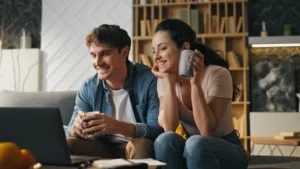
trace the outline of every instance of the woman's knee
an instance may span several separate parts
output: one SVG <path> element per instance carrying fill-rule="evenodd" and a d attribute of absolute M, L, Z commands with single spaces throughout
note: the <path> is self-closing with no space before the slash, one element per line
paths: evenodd
<path fill-rule="evenodd" d="M 212 139 L 214 138 L 207 136 L 195 135 L 190 137 L 189 137 L 187 141 L 186 142 L 185 148 L 188 152 L 199 151 L 206 150 L 204 149 L 209 149 L 211 144 L 210 144 Z"/>
<path fill-rule="evenodd" d="M 165 132 L 158 136 L 159 137 L 155 140 L 154 145 L 155 150 L 165 151 L 167 149 L 171 147 L 175 147 L 179 146 L 184 145 L 185 141 L 183 138 L 174 132 Z"/>

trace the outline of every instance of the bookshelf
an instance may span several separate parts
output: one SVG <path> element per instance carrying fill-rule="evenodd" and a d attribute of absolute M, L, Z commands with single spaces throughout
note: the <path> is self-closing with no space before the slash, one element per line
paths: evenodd
<path fill-rule="evenodd" d="M 249 140 L 250 138 L 248 132 L 248 108 L 250 104 L 248 94 L 249 89 L 248 76 L 249 67 L 248 64 L 248 50 L 246 43 L 248 39 L 247 22 L 247 4 L 248 0 L 163 0 L 149 0 L 145 1 L 141 0 L 134 0 L 133 7 L 134 18 L 133 21 L 134 34 L 133 41 L 133 47 L 134 61 L 137 62 L 152 66 L 152 49 L 151 42 L 155 27 L 161 20 L 169 18 L 175 18 L 183 20 L 191 26 L 197 34 L 197 41 L 205 44 L 216 50 L 220 50 L 223 57 L 229 62 L 231 75 L 235 84 L 242 90 L 240 96 L 232 103 L 233 117 L 235 128 L 239 131 L 241 140 L 246 150 L 249 150 Z M 150 60 L 150 62 L 144 60 L 145 58 Z"/>

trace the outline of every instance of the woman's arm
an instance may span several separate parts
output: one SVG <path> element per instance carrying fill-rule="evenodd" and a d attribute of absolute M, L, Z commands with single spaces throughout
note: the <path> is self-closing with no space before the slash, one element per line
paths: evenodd
<path fill-rule="evenodd" d="M 174 77 L 171 77 L 169 76 L 164 78 L 164 87 L 165 93 L 163 96 L 159 97 L 160 105 L 160 111 L 158 119 L 159 124 L 163 127 L 165 131 L 175 131 L 179 123 L 179 119 L 178 108 L 177 98 L 176 94 L 175 87 L 176 82 Z"/>
<path fill-rule="evenodd" d="M 157 77 L 159 78 L 157 82 L 157 90 L 159 98 L 160 105 L 159 107 L 159 111 L 158 122 L 160 126 L 164 128 L 164 131 L 175 131 L 179 123 L 178 105 L 175 87 L 176 83 L 176 75 L 172 73 L 160 73 L 158 70 L 158 66 L 154 65 L 152 69 L 153 74 Z"/>
<path fill-rule="evenodd" d="M 193 114 L 195 122 L 199 130 L 202 135 L 212 135 L 216 131 L 229 103 L 230 98 L 226 98 L 213 96 L 207 96 L 206 100 L 201 85 L 201 77 L 203 77 L 205 73 L 206 69 L 204 65 L 204 57 L 200 51 L 196 50 L 197 57 L 196 55 L 193 65 L 193 69 L 194 75 L 190 82 L 191 82 L 191 97 L 193 109 Z M 211 90 L 219 91 L 222 87 L 223 83 L 226 83 L 231 80 L 229 72 L 216 77 L 217 81 L 211 85 Z M 232 89 L 224 87 L 225 90 L 232 91 Z"/>
<path fill-rule="evenodd" d="M 201 86 L 196 84 L 191 84 L 191 96 L 193 108 L 193 114 L 195 122 L 201 134 L 202 135 L 206 135 L 210 136 L 211 135 L 216 131 L 223 116 L 226 111 L 226 109 L 230 100 L 231 99 L 225 98 L 221 98 L 213 96 L 208 96 L 205 101 L 203 90 Z"/>

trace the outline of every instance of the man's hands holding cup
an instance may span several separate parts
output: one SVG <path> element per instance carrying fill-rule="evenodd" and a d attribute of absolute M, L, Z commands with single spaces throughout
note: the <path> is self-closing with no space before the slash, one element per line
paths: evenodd
<path fill-rule="evenodd" d="M 116 129 L 118 125 L 118 121 L 111 117 L 106 115 L 107 114 L 96 112 L 89 112 L 85 113 L 79 110 L 78 115 L 79 121 L 79 125 L 77 124 L 76 117 L 73 127 L 74 128 L 77 135 L 81 137 L 86 139 L 89 138 L 93 138 L 98 136 L 102 134 L 114 134 L 116 133 Z M 78 130 L 78 125 L 80 128 L 80 133 Z"/>
<path fill-rule="evenodd" d="M 82 131 L 83 127 L 82 129 L 82 119 L 85 115 L 84 112 L 80 111 L 78 111 L 78 114 L 74 121 L 72 128 L 71 133 L 72 136 L 86 139 L 88 138 Z"/>

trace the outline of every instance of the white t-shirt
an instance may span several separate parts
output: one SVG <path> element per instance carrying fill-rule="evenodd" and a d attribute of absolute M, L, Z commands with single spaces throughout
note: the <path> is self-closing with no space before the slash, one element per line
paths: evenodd
<path fill-rule="evenodd" d="M 128 94 L 126 90 L 122 89 L 118 90 L 114 90 L 110 89 L 111 93 L 110 103 L 112 108 L 112 116 L 117 120 L 126 121 L 124 122 L 134 123 L 135 119 L 134 120 L 133 112 L 130 99 Z M 111 141 L 114 142 L 127 142 L 131 140 L 131 138 L 126 137 L 123 135 L 119 134 L 115 134 L 112 138 Z"/>
<path fill-rule="evenodd" d="M 220 137 L 224 136 L 230 133 L 234 128 L 233 124 L 232 111 L 232 103 L 231 101 L 233 89 L 232 84 L 232 77 L 227 69 L 219 66 L 213 65 L 209 65 L 206 71 L 201 85 L 204 93 L 205 98 L 208 96 L 214 96 L 224 98 L 229 98 L 228 105 L 224 111 L 225 111 L 224 115 L 220 122 L 218 127 L 214 135 Z M 183 100 L 180 85 L 177 81 L 175 88 L 178 101 L 178 110 L 180 120 L 185 130 L 189 136 L 200 134 L 200 133 L 195 123 L 193 116 L 193 112 L 185 106 Z M 164 87 L 164 83 L 162 79 L 158 79 L 157 86 L 158 97 L 164 96 L 165 92 Z"/>

